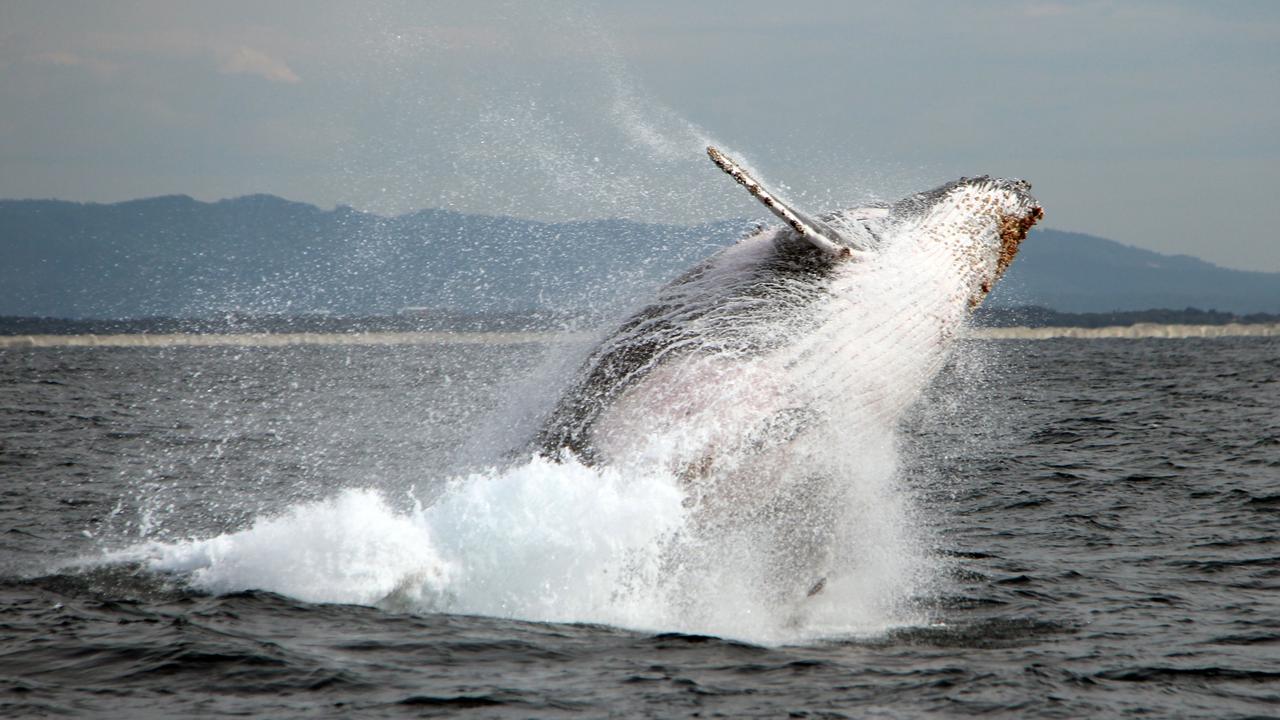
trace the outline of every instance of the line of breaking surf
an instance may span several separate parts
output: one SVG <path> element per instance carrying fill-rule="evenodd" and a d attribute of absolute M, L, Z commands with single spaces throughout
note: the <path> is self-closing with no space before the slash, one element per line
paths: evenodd
<path fill-rule="evenodd" d="M 17 335 L 0 336 L 0 348 L 87 347 L 238 347 L 312 345 L 416 345 L 449 344 L 503 345 L 511 344 L 585 341 L 588 334 L 545 331 L 513 332 L 438 332 L 284 333 L 199 334 L 194 333 L 148 334 Z M 1078 327 L 1028 327 L 972 328 L 969 338 L 988 340 L 1038 340 L 1062 338 L 1092 339 L 1205 338 L 1236 337 L 1280 337 L 1280 324 L 1171 325 L 1143 323 L 1134 325 L 1092 328 Z"/>
<path fill-rule="evenodd" d="M 587 338 L 585 334 L 545 332 L 458 332 L 436 331 L 430 332 L 303 333 L 247 333 L 215 334 L 195 333 L 139 334 L 25 335 L 0 336 L 0 348 L 49 347 L 263 347 L 309 345 L 349 345 L 353 346 L 461 344 L 494 345 L 579 341 Z"/>
<path fill-rule="evenodd" d="M 969 335 L 974 338 L 1000 340 L 1006 339 L 1031 340 L 1065 338 L 1094 339 L 1143 339 L 1164 338 L 1175 339 L 1241 337 L 1280 337 L 1280 323 L 1262 323 L 1254 324 L 1232 323 L 1220 325 L 1197 325 L 1139 323 L 1129 326 L 1085 327 L 990 327 L 974 328 Z"/>

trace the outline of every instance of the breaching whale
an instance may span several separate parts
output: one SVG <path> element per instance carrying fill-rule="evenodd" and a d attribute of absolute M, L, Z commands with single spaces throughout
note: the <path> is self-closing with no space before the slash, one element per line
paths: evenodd
<path fill-rule="evenodd" d="M 666 464 L 683 482 L 689 503 L 705 524 L 758 516 L 758 511 L 804 483 L 815 455 L 828 450 L 856 454 L 876 429 L 893 425 L 945 362 L 953 340 L 1005 270 L 1042 212 L 1026 181 L 986 177 L 963 178 L 895 202 L 813 215 L 790 205 L 717 148 L 708 147 L 708 156 L 784 223 L 760 229 L 705 260 L 662 288 L 653 300 L 625 320 L 591 352 L 535 434 L 535 451 L 554 460 L 572 458 L 589 465 Z"/>

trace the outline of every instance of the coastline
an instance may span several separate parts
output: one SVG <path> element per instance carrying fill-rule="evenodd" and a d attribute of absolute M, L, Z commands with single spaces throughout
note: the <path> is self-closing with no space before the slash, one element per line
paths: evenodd
<path fill-rule="evenodd" d="M 1062 338 L 1093 339 L 1141 339 L 1162 338 L 1175 339 L 1241 337 L 1280 337 L 1280 323 L 1258 323 L 1254 324 L 1232 323 L 1217 325 L 1199 325 L 1139 323 L 1131 325 L 1089 328 L 1083 327 L 979 327 L 972 330 L 970 336 L 978 339 L 1001 340 L 1036 340 Z"/>
<path fill-rule="evenodd" d="M 191 333 L 144 334 L 17 335 L 0 336 L 0 348 L 105 347 L 271 347 L 301 345 L 345 345 L 508 344 L 585 340 L 586 335 L 543 332 L 434 331 L 430 332 L 303 333 L 195 334 Z M 1257 324 L 1185 325 L 1140 323 L 1135 325 L 1093 328 L 1073 327 L 982 327 L 970 329 L 967 338 L 982 340 L 1040 340 L 1061 338 L 1084 339 L 1137 339 L 1160 338 L 1172 339 L 1242 337 L 1280 337 L 1280 324 L 1272 323 Z"/>
<path fill-rule="evenodd" d="M 154 334 L 17 335 L 0 336 L 0 348 L 103 347 L 270 347 L 304 345 L 349 345 L 356 346 L 379 345 L 474 344 L 511 344 L 574 340 L 578 335 L 543 332 L 499 332 L 469 331 L 457 332 L 435 331 L 428 332 L 308 333 L 264 333 L 208 334 L 184 333 Z"/>

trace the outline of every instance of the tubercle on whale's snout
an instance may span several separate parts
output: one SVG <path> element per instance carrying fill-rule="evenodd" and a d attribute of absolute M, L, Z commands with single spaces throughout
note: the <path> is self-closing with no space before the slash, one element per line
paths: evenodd
<path fill-rule="evenodd" d="M 1001 240 L 1001 247 L 997 259 L 996 278 L 1002 277 L 1016 255 L 1022 242 L 1026 237 L 1029 231 L 1043 216 L 1043 209 L 1037 205 L 1031 208 L 1029 212 L 1019 215 L 1001 215 L 999 222 L 999 229 Z"/>
<path fill-rule="evenodd" d="M 1033 205 L 1027 213 L 1019 215 L 999 215 L 999 230 L 1001 245 L 996 261 L 996 271 L 992 277 L 981 282 L 977 293 L 969 298 L 969 308 L 974 311 L 990 293 L 993 288 L 993 283 L 1004 275 L 1017 253 L 1022 242 L 1026 237 L 1029 231 L 1043 216 L 1043 209 L 1038 205 Z"/>

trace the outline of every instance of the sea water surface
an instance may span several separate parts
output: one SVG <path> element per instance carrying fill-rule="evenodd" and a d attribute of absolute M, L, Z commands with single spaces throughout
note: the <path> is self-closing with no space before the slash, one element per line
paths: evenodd
<path fill-rule="evenodd" d="M 767 611 L 748 584 L 701 567 L 673 585 L 663 551 L 685 522 L 680 488 L 662 475 L 624 475 L 512 457 L 507 451 L 541 396 L 550 393 L 563 347 L 553 342 L 434 343 L 408 346 L 17 348 L 0 349 L 0 716 L 193 717 L 926 717 L 977 714 L 1011 717 L 1270 717 L 1280 705 L 1280 340 L 1271 337 L 1181 340 L 967 341 L 898 431 L 888 489 L 856 496 L 867 523 L 856 558 L 839 581 L 784 616 Z M 884 463 L 866 447 L 831 450 Z"/>

